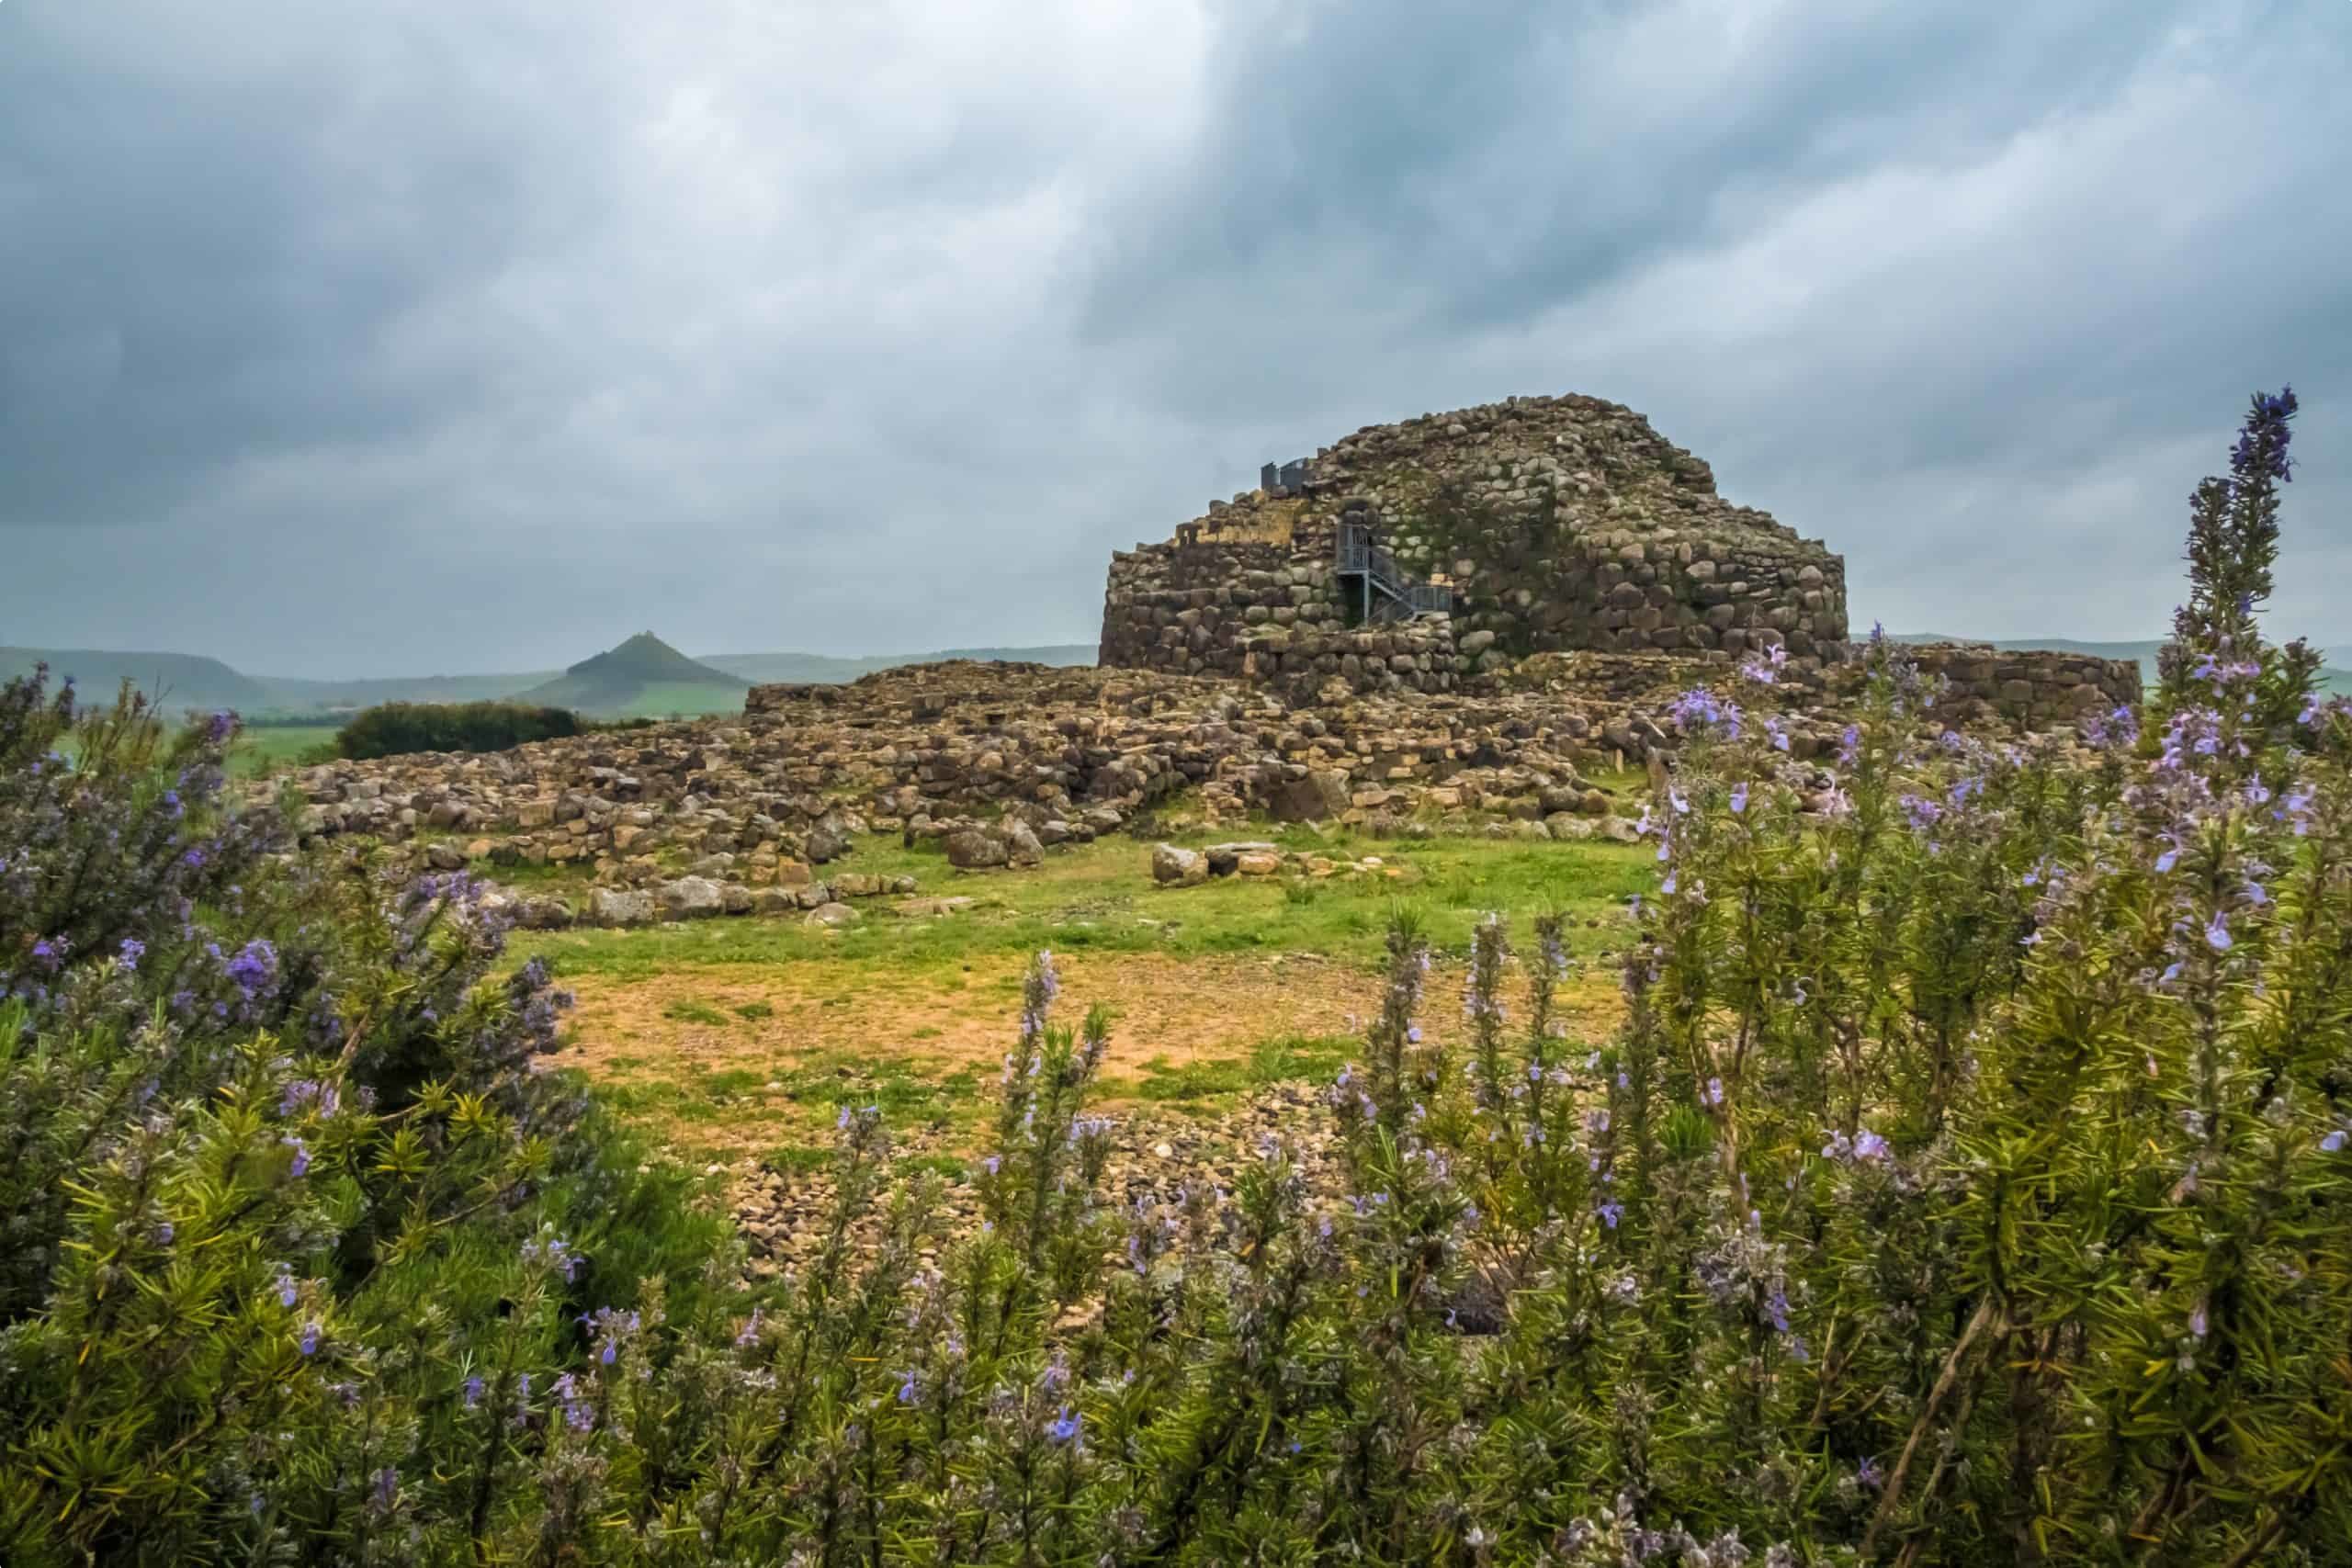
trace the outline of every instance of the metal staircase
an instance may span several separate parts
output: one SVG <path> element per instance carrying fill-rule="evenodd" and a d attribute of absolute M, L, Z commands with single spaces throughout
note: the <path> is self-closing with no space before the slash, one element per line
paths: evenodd
<path fill-rule="evenodd" d="M 1360 602 L 1365 621 L 1396 621 L 1426 612 L 1451 613 L 1453 598 L 1450 587 L 1415 581 L 1400 569 L 1392 553 L 1375 541 L 1373 528 L 1369 524 L 1341 521 L 1337 527 L 1337 570 L 1344 588 L 1351 578 L 1361 580 Z"/>

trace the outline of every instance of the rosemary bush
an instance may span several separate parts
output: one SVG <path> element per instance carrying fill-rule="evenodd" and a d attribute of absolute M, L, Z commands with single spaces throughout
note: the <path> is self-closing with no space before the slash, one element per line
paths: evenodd
<path fill-rule="evenodd" d="M 1220 1190 L 1114 1209 L 1098 1201 L 1109 1130 L 1086 1112 L 1110 1021 L 1059 1024 L 1051 959 L 1032 965 L 971 1236 L 943 1236 L 936 1177 L 897 1181 L 876 1111 L 842 1107 L 831 1230 L 805 1269 L 758 1292 L 724 1285 L 730 1255 L 610 1148 L 560 1077 L 527 1070 L 553 1017 L 543 971 L 497 976 L 495 935 L 447 885 L 397 889 L 270 857 L 275 829 L 209 807 L 209 757 L 85 743 L 87 772 L 62 784 L 34 751 L 56 722 L 28 686 L 0 705 L 0 947 L 11 969 L 0 1027 L 0 1217 L 11 1229 L 0 1315 L 0 1558 L 15 1562 L 800 1563 L 2226 1564 L 2346 1562 L 2352 1514 L 2352 725 L 2238 609 L 2268 589 L 2221 532 L 2148 724 L 2120 712 L 2094 726 L 2095 760 L 1944 732 L 1931 690 L 1884 639 L 1826 787 L 1736 692 L 1691 692 L 1678 706 L 1685 760 L 1650 807 L 1661 877 L 1623 973 L 1627 1020 L 1608 1042 L 1571 1041 L 1554 1009 L 1568 964 L 1555 922 L 1481 924 L 1466 958 L 1460 1051 L 1424 1034 L 1432 955 L 1409 919 L 1394 926 L 1379 1013 L 1325 1098 L 1342 1186 L 1312 1191 L 1297 1149 L 1269 1142 Z M 2257 399 L 2250 449 L 2211 516 L 2283 479 L 2287 400 Z M 227 856 L 243 881 L 191 880 Z"/>

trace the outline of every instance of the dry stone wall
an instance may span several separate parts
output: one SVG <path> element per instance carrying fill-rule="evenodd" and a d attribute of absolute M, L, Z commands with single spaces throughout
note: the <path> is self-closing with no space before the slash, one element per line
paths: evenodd
<path fill-rule="evenodd" d="M 2029 729 L 2047 729 L 2140 703 L 2143 693 L 2142 670 L 2136 660 L 2116 660 L 2055 650 L 1996 650 L 1988 645 L 1944 643 L 1916 645 L 1907 650 L 1925 676 L 1946 682 L 1939 707 L 1955 723 L 1977 722 L 1996 716 Z"/>

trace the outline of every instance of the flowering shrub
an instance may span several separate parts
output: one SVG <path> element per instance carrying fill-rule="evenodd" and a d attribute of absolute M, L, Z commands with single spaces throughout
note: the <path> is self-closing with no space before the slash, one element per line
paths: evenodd
<path fill-rule="evenodd" d="M 1571 1041 L 1555 1008 L 1569 963 L 1555 922 L 1481 924 L 1467 956 L 1460 1051 L 1425 1032 L 1432 955 L 1409 919 L 1393 927 L 1380 1012 L 1327 1096 L 1341 1185 L 1313 1190 L 1297 1151 L 1268 1142 L 1232 1184 L 1115 1210 L 1098 1200 L 1106 1130 L 1085 1114 L 1108 1021 L 1060 1025 L 1051 958 L 1032 966 L 970 1237 L 944 1235 L 935 1177 L 898 1183 L 874 1109 L 842 1108 L 832 1222 L 808 1266 L 761 1292 L 692 1288 L 626 1208 L 562 1091 L 522 1064 L 547 1027 L 544 974 L 497 980 L 461 889 L 376 890 L 302 924 L 338 883 L 289 865 L 268 900 L 190 890 L 103 919 L 53 891 L 77 855 L 142 844 L 122 874 L 154 886 L 184 840 L 231 833 L 198 805 L 168 832 L 143 825 L 176 758 L 120 770 L 124 795 L 46 814 L 16 746 L 0 807 L 0 854 L 31 853 L 43 924 L 13 927 L 0 1130 L 68 1186 L 58 1206 L 7 1172 L 6 1219 L 39 1252 L 15 1268 L 0 1346 L 0 1557 L 14 1562 L 1051 1563 L 2222 1563 L 2343 1562 L 2352 1510 L 2352 724 L 2340 707 L 2269 701 L 2296 676 L 2246 624 L 2180 660 L 2187 680 L 2144 727 L 2126 712 L 2095 725 L 2092 760 L 1945 733 L 1918 672 L 1875 638 L 1868 695 L 1833 762 L 1815 772 L 1730 694 L 1694 694 L 1677 709 L 1687 745 L 1645 823 L 1661 874 L 1623 972 L 1626 1021 L 1607 1043 Z"/>
<path fill-rule="evenodd" d="M 172 737 L 135 696 L 80 719 L 74 761 L 59 750 L 75 704 L 38 677 L 0 687 L 0 1562 L 254 1560 L 268 1536 L 360 1541 L 357 1481 L 400 1466 L 429 1431 L 431 1402 L 492 1345 L 544 1359 L 576 1338 L 565 1317 L 592 1285 L 625 1296 L 713 1238 L 679 1216 L 673 1179 L 650 1175 L 594 1120 L 576 1088 L 531 1066 L 553 1043 L 560 998 L 542 964 L 495 974 L 503 935 L 464 878 L 388 880 L 362 859 L 291 860 L 280 813 L 224 809 L 222 760 L 237 728 L 226 714 Z M 546 1224 L 571 1226 L 568 1269 L 526 1262 L 522 1241 Z"/>

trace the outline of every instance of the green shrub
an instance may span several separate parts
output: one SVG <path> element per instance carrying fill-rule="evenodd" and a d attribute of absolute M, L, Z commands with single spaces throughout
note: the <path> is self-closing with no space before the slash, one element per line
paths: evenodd
<path fill-rule="evenodd" d="M 582 720 L 571 710 L 498 701 L 453 704 L 394 702 L 379 705 L 357 714 L 337 732 L 335 745 L 341 757 L 357 760 L 423 751 L 479 752 L 503 750 L 535 740 L 575 735 L 582 731 Z"/>

